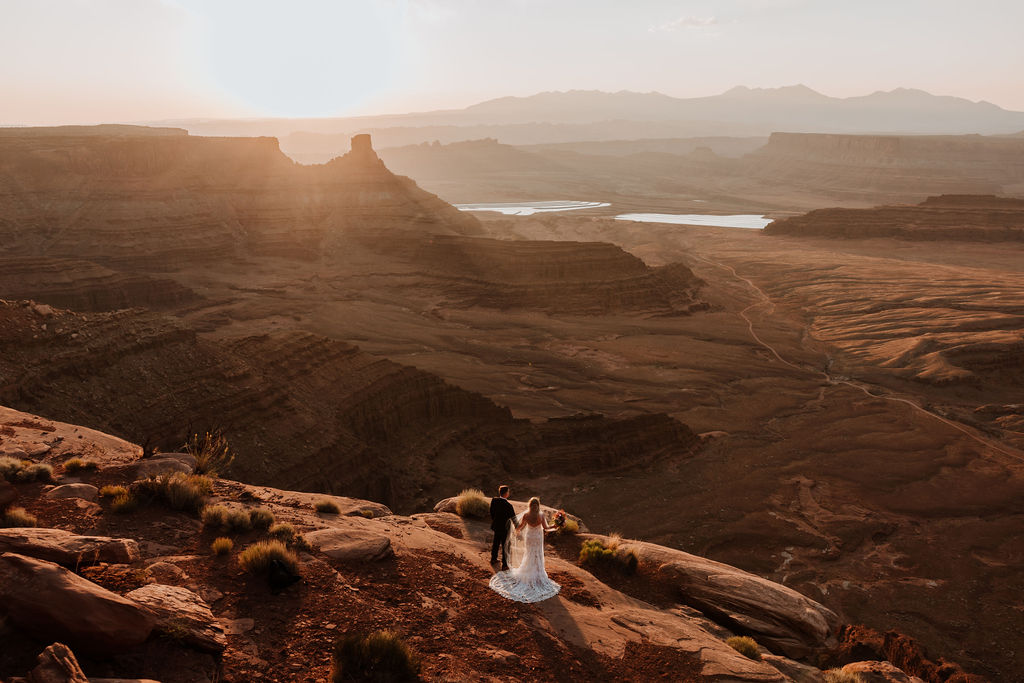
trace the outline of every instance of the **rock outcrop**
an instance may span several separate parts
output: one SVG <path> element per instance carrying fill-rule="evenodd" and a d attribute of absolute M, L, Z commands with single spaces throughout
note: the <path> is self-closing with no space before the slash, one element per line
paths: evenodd
<path fill-rule="evenodd" d="M 139 546 L 133 539 L 80 535 L 56 528 L 14 528 L 12 529 L 0 529 L 0 551 L 20 554 L 72 568 L 99 562 L 114 563 L 129 563 L 140 558 Z"/>
<path fill-rule="evenodd" d="M 944 195 L 929 198 L 920 204 L 911 206 L 882 206 L 869 209 L 847 209 L 841 208 L 819 209 L 800 216 L 774 221 L 765 228 L 765 233 L 771 235 L 823 236 L 853 239 L 888 237 L 907 240 L 943 240 L 981 242 L 1024 242 L 1024 199 L 975 195 Z"/>
<path fill-rule="evenodd" d="M 327 164 L 309 167 L 298 165 L 281 153 L 274 138 L 217 138 L 182 136 L 35 136 L 29 128 L 19 136 L 0 136 L 0 240 L 6 256 L 84 259 L 123 271 L 172 270 L 185 264 L 224 261 L 256 253 L 310 260 L 335 251 L 348 233 L 383 232 L 396 227 L 439 233 L 471 233 L 478 230 L 476 220 L 420 189 L 411 180 L 392 175 L 377 158 L 367 139 L 358 138 L 354 151 Z"/>
<path fill-rule="evenodd" d="M 155 621 L 138 604 L 103 588 L 53 563 L 6 552 L 0 555 L 0 595 L 5 612 L 12 622 L 42 638 L 58 638 L 74 647 L 98 653 L 115 654 L 142 643 L 149 637 Z"/>
<path fill-rule="evenodd" d="M 28 683 L 89 683 L 71 649 L 61 643 L 55 643 L 46 648 L 38 657 L 38 664 L 27 676 Z"/>
<path fill-rule="evenodd" d="M 227 645 L 227 639 L 223 629 L 214 616 L 208 604 L 197 594 L 185 588 L 159 584 L 150 584 L 127 593 L 125 597 L 141 605 L 152 614 L 156 622 L 156 628 L 198 649 L 215 653 L 223 652 Z"/>

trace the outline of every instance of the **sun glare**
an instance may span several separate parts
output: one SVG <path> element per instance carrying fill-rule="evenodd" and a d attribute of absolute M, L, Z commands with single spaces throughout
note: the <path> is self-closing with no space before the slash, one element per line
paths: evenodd
<path fill-rule="evenodd" d="M 194 10 L 203 7 L 202 24 L 211 77 L 225 93 L 259 114 L 269 116 L 335 116 L 386 87 L 392 75 L 396 50 L 394 6 L 369 0 L 347 0 L 343 2 L 302 2 L 294 3 L 244 2 L 202 3 L 195 0 L 180 4 Z"/>

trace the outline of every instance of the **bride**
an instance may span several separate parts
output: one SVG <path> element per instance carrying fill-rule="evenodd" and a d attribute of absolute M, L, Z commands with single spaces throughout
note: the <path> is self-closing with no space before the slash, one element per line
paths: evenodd
<path fill-rule="evenodd" d="M 509 570 L 499 572 L 492 577 L 489 584 L 491 588 L 506 598 L 516 601 L 528 603 L 537 602 L 551 597 L 558 593 L 561 586 L 548 578 L 545 568 L 544 555 L 544 532 L 553 528 L 545 522 L 540 509 L 540 501 L 536 496 L 529 500 L 528 509 L 515 518 L 515 533 L 512 543 L 512 562 L 519 560 L 518 565 Z"/>

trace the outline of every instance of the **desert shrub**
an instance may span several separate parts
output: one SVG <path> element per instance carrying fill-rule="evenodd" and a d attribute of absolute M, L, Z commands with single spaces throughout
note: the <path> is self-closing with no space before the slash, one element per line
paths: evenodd
<path fill-rule="evenodd" d="M 418 680 L 421 665 L 419 658 L 397 633 L 390 631 L 377 631 L 367 635 L 355 633 L 345 635 L 336 643 L 332 659 L 331 680 L 335 683 L 350 681 L 400 682 Z"/>
<path fill-rule="evenodd" d="M 580 549 L 579 561 L 581 565 L 602 566 L 611 566 L 627 574 L 634 574 L 637 570 L 640 561 L 633 550 L 624 551 L 619 548 L 618 540 L 613 538 L 607 545 L 601 541 L 596 539 L 584 541 Z"/>
<path fill-rule="evenodd" d="M 118 485 L 106 485 L 100 488 L 99 493 L 99 497 L 108 497 L 113 498 L 118 496 L 127 494 L 128 490 L 126 487 Z"/>
<path fill-rule="evenodd" d="M 0 478 L 10 481 L 15 481 L 18 473 L 19 473 L 23 466 L 21 460 L 7 456 L 0 456 Z"/>
<path fill-rule="evenodd" d="M 363 517 L 367 519 L 374 519 L 375 515 L 373 510 L 369 509 L 360 509 L 357 513 L 358 515 Z"/>
<path fill-rule="evenodd" d="M 230 553 L 234 546 L 233 542 L 230 538 L 222 537 L 217 537 L 211 544 L 211 550 L 217 555 L 222 556 Z"/>
<path fill-rule="evenodd" d="M 824 672 L 824 683 L 864 683 L 864 679 L 857 673 L 844 671 L 840 669 L 831 669 Z"/>
<path fill-rule="evenodd" d="M 275 560 L 284 564 L 287 569 L 293 573 L 297 573 L 298 567 L 298 560 L 295 554 L 289 550 L 284 544 L 276 540 L 263 540 L 249 546 L 239 554 L 238 561 L 242 568 L 249 573 L 258 574 L 263 574 L 267 572 Z"/>
<path fill-rule="evenodd" d="M 35 481 L 40 481 L 47 482 L 52 481 L 52 467 L 46 464 L 32 463 L 29 461 L 22 461 L 21 468 L 15 475 L 15 479 L 22 482 Z"/>
<path fill-rule="evenodd" d="M 91 461 L 86 461 L 77 457 L 73 457 L 65 462 L 63 466 L 65 473 L 76 473 L 82 471 L 94 471 L 99 469 L 98 463 Z"/>
<path fill-rule="evenodd" d="M 212 491 L 212 482 L 210 478 L 202 475 L 176 472 L 134 483 L 133 488 L 136 493 L 154 500 L 160 500 L 172 509 L 195 513 L 199 513 L 202 508 L 205 499 Z"/>
<path fill-rule="evenodd" d="M 490 500 L 478 489 L 465 489 L 457 496 L 455 505 L 457 514 L 462 517 L 487 518 L 490 513 Z"/>
<path fill-rule="evenodd" d="M 340 514 L 340 509 L 337 504 L 330 500 L 322 499 L 315 502 L 314 507 L 318 513 L 333 514 Z"/>
<path fill-rule="evenodd" d="M 111 504 L 111 510 L 116 513 L 121 514 L 127 514 L 135 511 L 138 507 L 139 503 L 137 498 L 134 494 L 126 492 L 118 495 L 114 498 Z"/>
<path fill-rule="evenodd" d="M 203 507 L 200 513 L 200 518 L 203 526 L 206 527 L 219 529 L 226 527 L 226 522 L 229 511 L 227 507 L 223 505 L 208 505 Z"/>
<path fill-rule="evenodd" d="M 579 533 L 579 525 L 575 520 L 567 517 L 562 526 L 558 529 L 558 533 L 572 535 Z"/>
<path fill-rule="evenodd" d="M 269 529 L 276 519 L 273 514 L 268 508 L 256 508 L 249 511 L 249 519 L 251 527 L 258 530 L 264 531 Z"/>
<path fill-rule="evenodd" d="M 727 639 L 726 643 L 738 652 L 748 658 L 754 660 L 761 660 L 761 656 L 756 641 L 749 637 L 745 636 L 734 636 Z"/>
<path fill-rule="evenodd" d="M 249 514 L 244 509 L 235 509 L 228 512 L 225 519 L 225 528 L 232 533 L 243 533 L 249 531 L 252 527 Z"/>
<path fill-rule="evenodd" d="M 295 529 L 293 525 L 289 523 L 277 523 L 270 527 L 268 533 L 269 536 L 282 542 L 287 543 L 291 542 L 295 537 Z"/>
<path fill-rule="evenodd" d="M 37 518 L 20 507 L 17 507 L 9 509 L 0 516 L 0 526 L 5 527 L 33 527 L 37 526 Z"/>
<path fill-rule="evenodd" d="M 193 434 L 184 446 L 185 450 L 197 460 L 194 470 L 195 474 L 205 474 L 215 478 L 221 473 L 225 472 L 234 460 L 234 455 L 231 450 L 226 437 L 218 431 L 202 434 Z"/>

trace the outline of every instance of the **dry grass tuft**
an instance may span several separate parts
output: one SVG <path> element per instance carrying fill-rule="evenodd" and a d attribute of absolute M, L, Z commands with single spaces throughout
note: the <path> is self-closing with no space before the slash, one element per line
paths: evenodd
<path fill-rule="evenodd" d="M 230 538 L 223 537 L 219 537 L 211 543 L 211 549 L 216 555 L 221 556 L 226 555 L 233 550 L 234 544 Z"/>
<path fill-rule="evenodd" d="M 251 527 L 258 530 L 265 531 L 269 529 L 275 520 L 274 514 L 268 508 L 256 508 L 249 511 L 249 519 Z"/>
<path fill-rule="evenodd" d="M 284 544 L 277 540 L 264 540 L 251 545 L 241 552 L 238 558 L 239 564 L 245 571 L 255 574 L 265 574 L 275 562 L 281 562 L 291 573 L 298 573 L 298 560 L 295 554 L 289 550 Z"/>
<path fill-rule="evenodd" d="M 126 487 L 119 485 L 106 485 L 100 488 L 99 493 L 99 497 L 108 497 L 113 498 L 122 495 L 128 494 L 128 490 Z"/>
<path fill-rule="evenodd" d="M 212 492 L 212 480 L 206 476 L 177 472 L 134 483 L 133 488 L 134 493 L 140 497 L 162 501 L 172 509 L 194 513 L 199 513 L 207 496 Z"/>
<path fill-rule="evenodd" d="M 295 538 L 296 534 L 294 526 L 289 523 L 277 523 L 270 527 L 268 534 L 270 537 L 285 543 L 289 543 Z"/>
<path fill-rule="evenodd" d="M 864 679 L 857 673 L 844 671 L 840 669 L 831 669 L 824 672 L 824 683 L 864 683 Z"/>
<path fill-rule="evenodd" d="M 734 636 L 726 640 L 727 644 L 741 654 L 750 659 L 758 661 L 762 659 L 758 646 L 755 640 L 746 636 Z"/>
<path fill-rule="evenodd" d="M 490 502 L 483 492 L 478 489 L 465 489 L 456 497 L 456 513 L 462 517 L 487 518 L 490 513 Z"/>
<path fill-rule="evenodd" d="M 340 509 L 337 504 L 330 500 L 322 499 L 314 503 L 314 508 L 318 513 L 331 514 L 340 514 Z"/>
<path fill-rule="evenodd" d="M 65 462 L 63 466 L 65 473 L 71 473 L 71 474 L 83 471 L 95 471 L 99 469 L 98 463 L 91 461 L 87 461 L 77 457 L 73 457 Z"/>
<path fill-rule="evenodd" d="M 36 527 L 38 523 L 37 518 L 20 507 L 9 509 L 0 516 L 0 527 Z"/>
<path fill-rule="evenodd" d="M 355 633 L 344 635 L 336 644 L 332 659 L 331 680 L 335 683 L 350 681 L 401 682 L 418 681 L 421 667 L 420 659 L 398 634 L 392 631 L 381 630 L 366 635 Z"/>
<path fill-rule="evenodd" d="M 114 513 L 121 514 L 127 514 L 135 511 L 139 507 L 139 502 L 137 498 L 134 494 L 128 492 L 116 495 L 111 504 L 111 509 Z"/>

